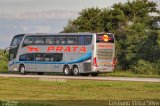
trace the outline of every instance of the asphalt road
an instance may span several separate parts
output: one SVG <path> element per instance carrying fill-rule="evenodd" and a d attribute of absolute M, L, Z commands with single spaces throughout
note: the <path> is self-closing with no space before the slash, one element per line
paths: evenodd
<path fill-rule="evenodd" d="M 49 75 L 28 75 L 12 74 L 0 74 L 0 77 L 9 77 L 13 78 L 11 77 L 16 78 L 41 78 L 46 79 L 44 78 L 49 79 L 65 79 L 80 80 L 95 80 L 110 81 L 127 81 L 142 82 L 160 82 L 160 78 L 144 78 L 128 77 L 108 77 L 110 76 L 103 77 L 105 76 L 101 77 L 99 76 L 95 77 L 87 76 L 88 77 L 84 76 L 65 76 Z"/>

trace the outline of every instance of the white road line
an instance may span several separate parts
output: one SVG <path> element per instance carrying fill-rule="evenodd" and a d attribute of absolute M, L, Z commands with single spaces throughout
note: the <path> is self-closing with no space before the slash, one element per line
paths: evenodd
<path fill-rule="evenodd" d="M 0 74 L 0 77 L 7 77 L 22 78 L 44 78 L 59 79 L 65 79 L 80 80 L 96 80 L 111 81 L 127 81 L 142 82 L 160 82 L 160 78 L 143 78 L 127 77 L 107 77 L 109 76 L 103 77 L 91 77 L 87 76 L 89 77 L 79 76 L 58 76 L 52 75 L 54 76 L 50 75 L 40 75 L 42 76 L 38 75 L 27 75 L 11 74 Z"/>

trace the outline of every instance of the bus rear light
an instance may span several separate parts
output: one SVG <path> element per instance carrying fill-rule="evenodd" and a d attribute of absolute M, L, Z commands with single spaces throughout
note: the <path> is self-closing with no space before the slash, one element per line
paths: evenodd
<path fill-rule="evenodd" d="M 115 66 L 117 62 L 117 60 L 114 56 L 112 64 L 112 68 L 114 71 Z"/>
<path fill-rule="evenodd" d="M 117 60 L 114 56 L 113 61 L 113 65 L 116 65 L 117 61 Z"/>
<path fill-rule="evenodd" d="M 95 56 L 93 60 L 93 65 L 96 67 L 98 67 L 97 62 L 97 60 Z"/>

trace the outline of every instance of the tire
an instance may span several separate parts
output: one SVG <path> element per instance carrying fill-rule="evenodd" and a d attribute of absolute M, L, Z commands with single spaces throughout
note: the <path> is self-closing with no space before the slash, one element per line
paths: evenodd
<path fill-rule="evenodd" d="M 37 72 L 38 75 L 44 75 L 44 72 Z"/>
<path fill-rule="evenodd" d="M 73 71 L 72 69 L 73 76 L 79 76 L 79 71 L 78 66 L 73 66 Z"/>
<path fill-rule="evenodd" d="M 97 74 L 99 73 L 92 73 L 91 76 L 95 76 L 94 77 L 99 75 Z"/>
<path fill-rule="evenodd" d="M 69 76 L 71 75 L 71 71 L 69 67 L 70 66 L 64 66 L 63 71 L 64 75 Z"/>
<path fill-rule="evenodd" d="M 25 66 L 23 65 L 21 65 L 19 69 L 19 71 L 21 75 L 25 75 L 26 73 Z"/>

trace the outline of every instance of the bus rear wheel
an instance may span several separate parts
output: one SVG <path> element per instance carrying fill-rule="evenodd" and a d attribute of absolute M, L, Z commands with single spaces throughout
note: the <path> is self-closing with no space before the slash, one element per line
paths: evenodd
<path fill-rule="evenodd" d="M 63 72 L 66 76 L 70 76 L 71 75 L 71 71 L 69 67 L 70 66 L 64 66 L 63 71 Z"/>
<path fill-rule="evenodd" d="M 78 66 L 73 66 L 73 71 L 72 69 L 73 76 L 78 76 L 79 75 L 79 71 Z"/>
<path fill-rule="evenodd" d="M 21 75 L 25 75 L 26 73 L 25 66 L 23 65 L 21 65 L 19 69 L 19 71 Z"/>

